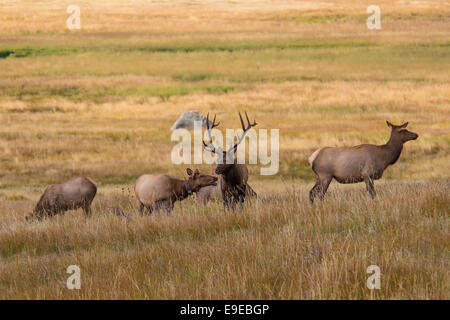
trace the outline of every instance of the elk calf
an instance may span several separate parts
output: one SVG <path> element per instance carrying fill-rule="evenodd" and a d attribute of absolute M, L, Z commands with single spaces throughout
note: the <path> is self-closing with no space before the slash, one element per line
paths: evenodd
<path fill-rule="evenodd" d="M 146 174 L 139 177 L 136 182 L 135 187 L 135 192 L 139 205 L 139 209 L 142 216 L 146 208 L 150 214 L 154 210 L 158 211 L 162 209 L 168 213 L 172 211 L 176 200 L 181 201 L 199 190 L 203 187 L 210 186 L 215 186 L 217 183 L 217 178 L 209 175 L 204 175 L 200 173 L 198 169 L 194 172 L 188 168 L 187 173 L 189 177 L 187 180 L 182 180 L 174 178 L 166 174 Z"/>
<path fill-rule="evenodd" d="M 45 190 L 32 213 L 25 218 L 29 221 L 35 218 L 41 220 L 46 216 L 52 216 L 58 214 L 63 214 L 68 210 L 72 210 L 82 208 L 87 218 L 91 215 L 91 211 L 90 206 L 97 192 L 97 188 L 95 184 L 91 179 L 84 177 L 79 177 L 60 184 L 55 184 L 48 187 Z"/>
<path fill-rule="evenodd" d="M 326 147 L 315 151 L 309 158 L 309 162 L 316 176 L 316 183 L 310 192 L 310 200 L 312 204 L 317 194 L 322 200 L 333 177 L 340 183 L 355 183 L 364 181 L 367 189 L 372 198 L 376 196 L 373 181 L 381 178 L 384 171 L 388 166 L 394 164 L 398 159 L 402 151 L 404 142 L 417 139 L 418 135 L 406 129 L 408 122 L 398 126 L 392 124 L 386 121 L 387 125 L 391 128 L 391 135 L 389 141 L 383 145 L 379 145 L 365 144 L 352 147 Z"/>

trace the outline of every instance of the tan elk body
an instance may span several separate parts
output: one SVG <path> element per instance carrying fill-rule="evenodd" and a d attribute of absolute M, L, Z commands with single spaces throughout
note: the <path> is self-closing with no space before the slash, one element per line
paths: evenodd
<path fill-rule="evenodd" d="M 225 208 L 234 209 L 236 204 L 239 203 L 242 209 L 247 192 L 248 172 L 247 166 L 244 164 L 238 164 L 237 160 L 234 156 L 237 150 L 238 146 L 243 140 L 249 129 L 257 125 L 255 121 L 251 123 L 246 112 L 245 113 L 247 124 L 246 126 L 240 113 L 239 116 L 243 132 L 234 145 L 226 151 L 216 149 L 212 143 L 211 130 L 220 124 L 215 122 L 216 118 L 215 115 L 211 125 L 210 123 L 208 114 L 206 123 L 209 137 L 209 143 L 203 142 L 205 149 L 218 155 L 221 163 L 218 164 L 216 168 L 215 173 L 221 176 L 221 189 L 222 197 Z"/>
<path fill-rule="evenodd" d="M 174 202 L 183 200 L 199 190 L 200 188 L 217 184 L 217 178 L 212 176 L 202 174 L 196 169 L 194 173 L 188 167 L 187 172 L 190 177 L 186 180 L 177 179 L 166 174 L 146 174 L 139 177 L 136 182 L 135 187 L 135 193 L 138 201 L 140 213 L 143 214 L 146 208 L 150 214 L 154 211 L 158 211 L 162 209 L 168 212 L 172 211 L 174 206 Z"/>
<path fill-rule="evenodd" d="M 82 208 L 87 217 L 91 215 L 91 211 L 90 206 L 96 194 L 97 190 L 96 184 L 90 179 L 86 177 L 78 177 L 63 183 L 52 185 L 46 188 L 31 215 L 27 217 L 27 220 L 34 218 L 42 219 L 46 216 L 52 216 L 58 214 L 63 214 L 68 210 Z"/>
<path fill-rule="evenodd" d="M 309 159 L 312 169 L 316 175 L 316 183 L 310 192 L 310 200 L 312 204 L 317 194 L 322 200 L 327 190 L 329 185 L 333 178 L 340 183 L 356 183 L 364 181 L 369 194 L 374 198 L 376 194 L 373 181 L 381 178 L 385 169 L 397 161 L 402 151 L 404 142 L 417 139 L 418 135 L 405 129 L 408 123 L 398 126 L 392 124 L 387 121 L 387 125 L 391 128 L 391 135 L 389 140 L 386 144 L 380 145 L 364 144 L 351 147 L 326 147 L 315 151 Z"/>

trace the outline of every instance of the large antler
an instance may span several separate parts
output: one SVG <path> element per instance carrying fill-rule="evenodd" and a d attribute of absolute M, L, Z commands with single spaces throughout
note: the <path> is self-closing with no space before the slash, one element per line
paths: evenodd
<path fill-rule="evenodd" d="M 238 113 L 240 118 L 241 126 L 242 124 L 243 133 L 241 137 L 240 137 L 235 145 L 230 148 L 227 152 L 230 152 L 233 148 L 235 153 L 237 150 L 238 145 L 242 142 L 245 136 L 249 129 L 257 125 L 256 121 L 254 119 L 254 122 L 252 124 L 250 121 L 246 111 L 245 110 L 245 114 L 247 122 L 247 126 L 244 125 L 244 122 L 240 112 Z"/>
<path fill-rule="evenodd" d="M 206 122 L 208 135 L 209 137 L 209 142 L 207 145 L 202 137 L 202 140 L 203 144 L 206 150 L 207 150 L 213 153 L 220 154 L 220 153 L 216 151 L 216 149 L 212 143 L 212 141 L 211 130 L 216 127 L 220 124 L 220 122 L 216 123 L 215 124 L 216 119 L 216 115 L 214 115 L 214 118 L 211 126 L 210 127 L 209 114 L 208 112 Z"/>

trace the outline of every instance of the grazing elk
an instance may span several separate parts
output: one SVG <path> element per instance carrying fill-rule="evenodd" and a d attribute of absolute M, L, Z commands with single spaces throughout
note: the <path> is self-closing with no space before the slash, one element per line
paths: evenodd
<path fill-rule="evenodd" d="M 176 200 L 181 201 L 199 190 L 203 187 L 217 184 L 217 177 L 201 174 L 197 168 L 194 172 L 188 168 L 187 173 L 189 177 L 187 180 L 182 180 L 174 178 L 166 174 L 146 174 L 139 177 L 136 182 L 135 187 L 135 193 L 140 207 L 139 209 L 142 216 L 146 208 L 150 214 L 154 210 L 158 211 L 162 209 L 168 213 L 172 211 Z"/>
<path fill-rule="evenodd" d="M 216 186 L 209 186 L 201 188 L 196 194 L 197 200 L 197 202 L 206 205 L 209 201 L 213 201 L 216 199 L 224 200 L 222 198 L 222 179 L 219 179 L 219 180 Z M 257 197 L 257 193 L 253 190 L 249 184 L 247 182 L 246 189 L 246 195 L 245 193 L 246 198 L 255 198 Z"/>
<path fill-rule="evenodd" d="M 237 160 L 234 156 L 237 150 L 238 146 L 243 140 L 249 129 L 257 125 L 255 121 L 251 123 L 246 112 L 245 113 L 247 123 L 247 127 L 244 123 L 242 116 L 239 111 L 239 116 L 243 131 L 242 135 L 238 139 L 236 143 L 226 151 L 216 149 L 212 143 L 211 130 L 221 124 L 215 122 L 216 118 L 215 115 L 211 125 L 209 121 L 209 113 L 207 116 L 207 130 L 210 140 L 208 144 L 203 140 L 203 142 L 205 149 L 222 157 L 221 162 L 217 166 L 215 172 L 216 174 L 220 175 L 220 181 L 222 197 L 225 208 L 229 208 L 234 209 L 236 204 L 239 202 L 242 209 L 247 191 L 248 170 L 245 164 L 238 164 Z"/>
<path fill-rule="evenodd" d="M 87 218 L 91 215 L 91 211 L 90 206 L 96 194 L 97 190 L 96 184 L 91 179 L 84 177 L 78 177 L 63 183 L 52 185 L 46 188 L 44 192 L 33 211 L 30 215 L 25 218 L 29 221 L 35 218 L 41 220 L 46 216 L 52 216 L 58 214 L 63 214 L 68 210 L 82 208 Z"/>
<path fill-rule="evenodd" d="M 417 139 L 418 135 L 406 129 L 408 122 L 398 126 L 392 124 L 386 120 L 387 125 L 391 128 L 391 135 L 389 140 L 386 144 L 380 145 L 364 144 L 351 147 L 327 147 L 316 150 L 309 158 L 309 162 L 316 176 L 316 183 L 310 192 L 310 200 L 312 204 L 317 194 L 322 201 L 330 183 L 333 178 L 340 183 L 355 183 L 364 181 L 367 189 L 373 199 L 376 195 L 373 181 L 381 178 L 384 171 L 388 166 L 394 164 L 398 159 L 402 151 L 404 142 Z"/>

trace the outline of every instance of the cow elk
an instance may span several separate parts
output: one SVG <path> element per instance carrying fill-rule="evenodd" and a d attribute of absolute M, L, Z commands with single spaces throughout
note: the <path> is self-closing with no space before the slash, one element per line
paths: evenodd
<path fill-rule="evenodd" d="M 30 215 L 26 217 L 26 221 L 30 221 L 35 218 L 41 220 L 46 216 L 51 216 L 59 214 L 63 214 L 68 210 L 74 210 L 80 208 L 82 208 L 87 218 L 91 215 L 91 211 L 90 206 L 97 192 L 96 184 L 90 179 L 85 177 L 79 177 L 60 184 L 55 184 L 48 187 L 45 190 L 33 211 Z"/>
<path fill-rule="evenodd" d="M 136 182 L 135 187 L 135 192 L 138 202 L 141 215 L 143 215 L 145 211 L 152 214 L 153 210 L 158 211 L 162 209 L 168 213 L 172 211 L 174 206 L 174 201 L 181 201 L 199 190 L 203 187 L 209 186 L 213 186 L 217 184 L 217 177 L 201 174 L 197 168 L 194 172 L 188 168 L 187 173 L 189 177 L 187 180 L 182 180 L 174 178 L 166 174 L 146 174 L 139 177 Z"/>
<path fill-rule="evenodd" d="M 238 146 L 243 140 L 249 129 L 257 125 L 255 121 L 251 123 L 246 112 L 245 113 L 247 124 L 246 126 L 240 113 L 239 116 L 243 131 L 242 135 L 238 138 L 236 143 L 226 151 L 220 150 L 215 148 L 212 142 L 211 130 L 219 125 L 220 123 L 216 123 L 216 117 L 215 115 L 211 125 L 209 118 L 209 113 L 206 120 L 209 143 L 203 142 L 205 149 L 221 157 L 222 162 L 218 164 L 215 170 L 216 174 L 220 175 L 220 183 L 223 202 L 226 209 L 234 209 L 238 202 L 242 208 L 245 200 L 248 177 L 248 170 L 245 164 L 238 164 L 237 160 L 234 156 L 237 150 Z"/>
<path fill-rule="evenodd" d="M 364 144 L 351 147 L 327 147 L 316 150 L 309 158 L 309 162 L 316 176 L 316 183 L 310 192 L 310 201 L 312 204 L 317 194 L 322 201 L 332 178 L 343 184 L 365 182 L 367 190 L 373 199 L 376 195 L 373 181 L 381 178 L 384 171 L 389 165 L 393 165 L 398 159 L 403 149 L 403 144 L 408 141 L 417 139 L 418 135 L 406 129 L 408 122 L 398 126 L 392 124 L 386 120 L 387 125 L 391 128 L 391 133 L 389 141 L 385 144 L 381 145 Z"/>

